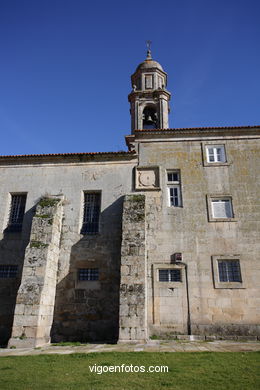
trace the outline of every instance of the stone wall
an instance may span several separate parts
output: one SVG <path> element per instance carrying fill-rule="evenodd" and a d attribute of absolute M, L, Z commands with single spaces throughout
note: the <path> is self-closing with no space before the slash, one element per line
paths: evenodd
<path fill-rule="evenodd" d="M 145 196 L 140 194 L 125 195 L 123 214 L 122 233 L 121 260 L 120 302 L 119 319 L 119 341 L 130 341 L 145 340 L 147 337 L 147 303 L 146 280 L 146 260 L 145 237 Z"/>
<path fill-rule="evenodd" d="M 162 311 L 163 319 L 154 318 L 154 308 L 155 288 L 153 266 L 158 263 L 171 265 L 171 256 L 177 252 L 182 253 L 183 260 L 188 266 L 188 276 L 191 330 L 191 334 L 228 335 L 260 335 L 260 327 L 259 303 L 260 297 L 260 254 L 259 237 L 260 230 L 259 177 L 259 145 L 256 139 L 212 138 L 207 140 L 207 144 L 225 144 L 227 159 L 226 164 L 213 165 L 205 164 L 203 156 L 206 140 L 200 139 L 173 140 L 141 142 L 139 146 L 140 156 L 140 165 L 148 167 L 160 166 L 160 191 L 151 191 L 147 193 L 147 258 L 148 280 L 148 318 L 151 336 L 157 327 L 157 333 L 163 329 L 162 322 L 168 323 L 164 333 L 185 333 L 185 310 L 183 294 L 178 295 L 180 310 L 174 320 L 170 309 L 168 315 Z M 230 285 L 222 288 L 216 281 L 218 277 L 213 259 L 220 258 L 239 258 L 243 280 L 239 287 Z M 227 194 L 231 195 L 235 218 L 230 221 L 209 221 L 207 196 L 211 194 Z M 179 170 L 181 179 L 182 207 L 169 207 L 166 170 Z M 175 327 L 181 317 L 181 309 L 184 314 L 183 321 L 184 327 Z M 158 304 L 164 305 L 166 297 L 156 298 Z"/>
<path fill-rule="evenodd" d="M 0 161 L 1 182 L 0 191 L 0 242 L 0 264 L 11 264 L 18 265 L 18 273 L 17 278 L 0 279 L 0 327 L 2 339 L 2 345 L 6 344 L 11 335 L 17 291 L 21 280 L 25 250 L 30 239 L 32 220 L 35 213 L 35 204 L 46 194 L 64 195 L 62 229 L 60 239 L 55 306 L 51 331 L 51 337 L 53 341 L 116 341 L 118 337 L 119 309 L 119 296 L 121 241 L 122 210 L 123 196 L 132 190 L 131 178 L 133 169 L 136 164 L 136 156 L 132 155 L 119 157 L 118 156 L 90 156 L 87 161 L 79 156 L 38 158 L 32 162 L 28 160 L 22 161 L 15 159 L 11 162 L 4 163 Z M 99 232 L 93 235 L 81 234 L 83 214 L 84 192 L 101 192 L 100 227 Z M 10 207 L 11 195 L 17 193 L 26 193 L 27 197 L 22 232 L 5 234 L 4 230 L 7 225 Z M 78 281 L 78 268 L 99 268 L 99 281 Z M 40 254 L 43 249 L 33 247 L 34 251 Z M 22 331 L 17 337 L 24 337 Z"/>
<path fill-rule="evenodd" d="M 100 341 L 115 342 L 118 337 L 119 290 L 120 268 L 121 228 L 123 197 L 119 198 L 100 213 L 100 230 L 98 234 L 82 236 L 75 240 L 69 251 L 64 252 L 68 244 L 68 235 L 72 236 L 72 226 L 69 220 L 65 217 L 63 221 L 63 230 L 61 240 L 61 250 L 67 257 L 69 253 L 69 263 L 63 262 L 63 255 L 60 259 L 54 317 L 51 335 L 54 342 L 67 341 L 95 342 Z M 79 268 L 97 268 L 99 272 L 99 280 L 94 281 L 84 280 L 78 280 L 78 272 Z"/>
<path fill-rule="evenodd" d="M 12 336 L 9 342 L 9 347 L 36 347 L 50 342 L 50 331 L 53 319 L 53 314 L 55 299 L 60 240 L 62 217 L 63 213 L 61 199 L 51 198 L 44 198 L 37 204 L 36 213 L 33 219 L 29 245 L 26 249 L 22 278 L 16 301 L 14 320 L 13 325 Z"/>

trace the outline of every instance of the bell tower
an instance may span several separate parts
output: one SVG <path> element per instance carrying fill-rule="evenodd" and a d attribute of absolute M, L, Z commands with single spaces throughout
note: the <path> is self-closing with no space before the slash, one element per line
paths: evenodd
<path fill-rule="evenodd" d="M 131 124 L 132 134 L 135 129 L 163 129 L 168 128 L 169 103 L 171 95 L 166 89 L 167 83 L 167 75 L 160 64 L 152 59 L 150 47 L 150 43 L 148 40 L 148 47 L 146 60 L 139 65 L 134 73 L 131 77 L 132 86 L 132 90 L 128 97 L 130 104 Z"/>

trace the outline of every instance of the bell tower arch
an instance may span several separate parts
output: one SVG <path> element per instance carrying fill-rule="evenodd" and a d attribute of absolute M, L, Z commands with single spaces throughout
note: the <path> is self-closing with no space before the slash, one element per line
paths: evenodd
<path fill-rule="evenodd" d="M 169 127 L 168 114 L 169 116 L 169 103 L 171 95 L 166 89 L 167 83 L 167 73 L 165 72 L 160 64 L 152 59 L 150 47 L 148 47 L 146 60 L 137 66 L 135 73 L 131 76 L 132 90 L 128 97 L 130 104 L 131 124 L 132 134 L 135 129 L 164 129 Z"/>

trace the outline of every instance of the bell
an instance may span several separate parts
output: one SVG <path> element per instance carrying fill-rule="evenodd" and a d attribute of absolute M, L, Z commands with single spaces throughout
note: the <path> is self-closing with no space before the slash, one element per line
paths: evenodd
<path fill-rule="evenodd" d="M 153 122 L 153 120 L 151 116 L 149 115 L 147 119 L 147 122 Z"/>

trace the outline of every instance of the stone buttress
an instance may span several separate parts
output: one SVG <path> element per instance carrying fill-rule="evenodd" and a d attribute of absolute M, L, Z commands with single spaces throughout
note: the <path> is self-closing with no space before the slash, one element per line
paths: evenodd
<path fill-rule="evenodd" d="M 43 345 L 50 342 L 50 332 L 52 324 L 56 289 L 56 278 L 58 266 L 59 248 L 63 210 L 61 199 L 53 198 L 43 198 L 37 205 L 35 217 L 33 217 L 30 241 L 26 249 L 21 285 L 18 291 L 11 339 L 9 341 L 9 347 L 35 347 Z"/>
<path fill-rule="evenodd" d="M 147 339 L 147 314 L 146 269 L 145 231 L 145 195 L 137 194 L 125 196 L 123 211 L 122 232 L 121 263 L 120 301 L 119 316 L 119 342 L 145 340 Z"/>

